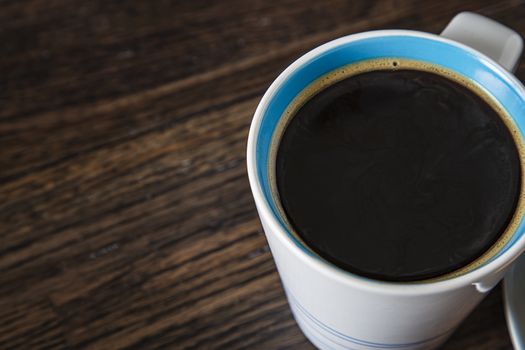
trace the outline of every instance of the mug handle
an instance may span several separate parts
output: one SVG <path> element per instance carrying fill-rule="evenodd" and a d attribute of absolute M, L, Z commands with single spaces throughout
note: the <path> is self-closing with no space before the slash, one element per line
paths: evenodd
<path fill-rule="evenodd" d="M 506 69 L 512 72 L 516 69 L 523 49 L 523 41 L 520 35 L 513 30 L 489 18 L 470 12 L 461 12 L 454 17 L 441 34 L 441 36 L 461 43 L 483 53 L 497 62 Z"/>
<path fill-rule="evenodd" d="M 473 283 L 472 284 L 476 289 L 479 292 L 483 294 L 487 293 L 493 289 L 501 280 L 502 278 L 501 274 L 498 274 L 493 277 L 486 277 L 484 281 L 483 282 L 479 282 Z"/>

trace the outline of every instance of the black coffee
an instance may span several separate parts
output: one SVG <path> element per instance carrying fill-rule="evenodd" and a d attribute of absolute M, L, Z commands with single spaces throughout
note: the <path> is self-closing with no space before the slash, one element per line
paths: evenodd
<path fill-rule="evenodd" d="M 317 93 L 298 110 L 286 128 L 279 145 L 276 161 L 276 181 L 281 203 L 291 225 L 309 247 L 325 259 L 353 273 L 377 279 L 392 281 L 416 281 L 440 276 L 464 266 L 478 258 L 494 244 L 506 227 L 515 209 L 520 189 L 520 159 L 512 135 L 496 111 L 478 95 L 464 86 L 440 75 L 416 70 L 400 69 L 372 71 L 349 77 Z"/>

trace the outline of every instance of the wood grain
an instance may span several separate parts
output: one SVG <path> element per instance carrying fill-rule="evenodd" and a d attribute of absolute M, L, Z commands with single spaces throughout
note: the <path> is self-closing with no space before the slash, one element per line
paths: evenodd
<path fill-rule="evenodd" d="M 458 11 L 469 10 L 488 15 L 525 34 L 524 1 L 461 1 L 433 2 L 381 0 L 373 1 L 226 1 L 100 1 L 22 0 L 0 2 L 0 103 L 0 286 L 0 348 L 107 349 L 125 348 L 134 349 L 312 349 L 292 319 L 253 204 L 245 169 L 245 144 L 251 117 L 262 94 L 274 78 L 298 56 L 322 43 L 349 33 L 382 28 L 408 28 L 438 33 Z M 501 304 L 501 291 L 497 287 L 446 344 L 444 349 L 511 349 Z M 516 74 L 525 79 L 524 66 Z"/>

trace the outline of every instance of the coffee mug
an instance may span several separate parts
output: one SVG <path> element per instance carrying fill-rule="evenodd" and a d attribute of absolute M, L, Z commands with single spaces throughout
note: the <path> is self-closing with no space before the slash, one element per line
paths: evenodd
<path fill-rule="evenodd" d="M 416 31 L 398 30 L 380 30 L 351 35 L 337 39 L 312 50 L 290 65 L 271 85 L 256 110 L 248 137 L 247 162 L 250 185 L 264 230 L 295 319 L 307 338 L 320 349 L 433 349 L 442 344 L 459 324 L 499 281 L 512 263 L 525 249 L 525 221 L 520 217 L 512 236 L 496 254 L 473 270 L 445 279 L 415 283 L 395 283 L 373 280 L 355 275 L 341 269 L 321 258 L 306 247 L 289 231 L 272 195 L 269 166 L 272 138 L 282 114 L 293 99 L 306 87 L 318 78 L 340 67 L 365 60 L 396 57 L 424 62 L 444 67 L 474 82 L 494 98 L 511 116 L 523 141 L 525 122 L 525 88 L 510 72 L 516 67 L 522 50 L 522 39 L 517 33 L 490 19 L 471 13 L 460 13 L 453 19 L 440 36 Z"/>

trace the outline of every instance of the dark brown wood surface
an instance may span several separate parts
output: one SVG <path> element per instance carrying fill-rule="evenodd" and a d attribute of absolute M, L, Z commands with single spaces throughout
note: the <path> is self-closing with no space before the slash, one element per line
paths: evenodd
<path fill-rule="evenodd" d="M 246 175 L 245 150 L 248 129 L 254 109 L 265 90 L 278 73 L 300 55 L 322 43 L 346 34 L 379 28 L 407 28 L 439 33 L 457 11 L 472 10 L 495 18 L 525 34 L 525 3 L 521 1 L 456 0 L 452 1 L 298 1 L 240 1 L 102 1 L 20 0 L 0 2 L 0 330 L 0 348 L 107 349 L 121 348 L 138 349 L 312 349 L 292 319 L 255 210 Z M 445 345 L 444 349 L 511 349 L 498 286 Z M 525 79 L 525 64 L 516 74 Z"/>

